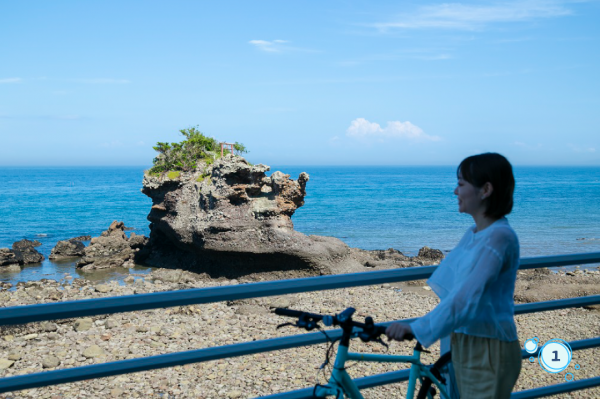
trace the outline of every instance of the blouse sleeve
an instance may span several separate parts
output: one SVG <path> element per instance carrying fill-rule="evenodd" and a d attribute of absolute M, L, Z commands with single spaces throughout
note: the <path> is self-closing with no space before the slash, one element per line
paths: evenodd
<path fill-rule="evenodd" d="M 411 327 L 416 338 L 423 346 L 428 347 L 441 338 L 449 334 L 469 321 L 473 320 L 485 303 L 484 294 L 490 285 L 494 283 L 502 270 L 505 258 L 511 242 L 510 238 L 498 231 L 499 234 L 493 234 L 483 248 L 476 262 L 466 275 L 457 277 L 458 282 L 451 292 L 443 299 L 439 305 L 430 312 L 412 323 Z"/>

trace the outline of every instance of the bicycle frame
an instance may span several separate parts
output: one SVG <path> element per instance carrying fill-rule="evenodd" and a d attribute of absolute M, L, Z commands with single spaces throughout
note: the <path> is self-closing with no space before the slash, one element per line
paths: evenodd
<path fill-rule="evenodd" d="M 380 355 L 348 352 L 348 346 L 340 342 L 338 349 L 333 369 L 329 381 L 327 385 L 319 385 L 315 387 L 315 397 L 325 397 L 332 395 L 337 399 L 343 399 L 345 393 L 349 399 L 364 399 L 356 385 L 345 369 L 345 364 L 347 360 L 361 361 L 399 363 L 411 363 L 407 393 L 407 399 L 414 399 L 417 378 L 428 377 L 437 388 L 442 399 L 449 399 L 449 396 L 443 384 L 429 371 L 428 367 L 422 364 L 420 360 L 421 352 L 415 349 L 412 356 L 388 355 Z"/>

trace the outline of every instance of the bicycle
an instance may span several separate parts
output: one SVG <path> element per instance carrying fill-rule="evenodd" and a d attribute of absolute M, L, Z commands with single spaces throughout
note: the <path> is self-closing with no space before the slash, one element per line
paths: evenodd
<path fill-rule="evenodd" d="M 386 327 L 375 325 L 372 317 L 365 317 L 365 324 L 351 320 L 356 309 L 350 307 L 336 315 L 325 315 L 309 313 L 301 311 L 281 308 L 276 308 L 274 312 L 278 315 L 298 318 L 297 322 L 280 324 L 277 328 L 289 325 L 310 331 L 316 328 L 320 329 L 319 324 L 321 320 L 325 326 L 340 326 L 343 332 L 338 346 L 338 350 L 329 380 L 326 385 L 316 384 L 313 391 L 313 397 L 322 398 L 333 396 L 337 399 L 342 399 L 346 397 L 352 399 L 364 399 L 358 388 L 345 369 L 345 363 L 349 360 L 358 361 L 411 363 L 408 382 L 407 399 L 413 399 L 417 380 L 421 383 L 417 399 L 432 399 L 437 393 L 433 385 L 438 389 L 442 399 L 450 398 L 445 386 L 446 379 L 441 375 L 441 369 L 452 359 L 449 352 L 440 357 L 434 364 L 429 366 L 420 362 L 421 351 L 428 353 L 417 340 L 412 356 L 384 355 L 349 352 L 350 339 L 359 337 L 363 342 L 378 342 L 387 347 L 380 337 L 385 334 Z M 336 341 L 330 340 L 331 344 L 327 352 L 325 363 L 321 366 L 321 370 L 329 361 L 330 353 Z M 321 331 L 329 338 L 326 333 Z M 410 339 L 414 339 L 413 335 Z"/>

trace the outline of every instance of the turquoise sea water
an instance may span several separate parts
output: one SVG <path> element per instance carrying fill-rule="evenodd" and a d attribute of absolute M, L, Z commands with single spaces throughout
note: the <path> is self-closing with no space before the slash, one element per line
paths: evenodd
<path fill-rule="evenodd" d="M 412 256 L 424 245 L 448 251 L 453 248 L 472 221 L 471 217 L 457 213 L 457 202 L 453 192 L 456 182 L 455 167 L 315 167 L 282 166 L 271 168 L 289 174 L 295 179 L 303 170 L 310 175 L 305 203 L 292 218 L 297 230 L 307 234 L 336 236 L 351 246 L 366 249 L 381 249 L 394 248 Z M 147 217 L 151 204 L 150 199 L 140 192 L 144 167 L 0 167 L 0 247 L 10 247 L 14 241 L 24 238 L 40 241 L 43 245 L 37 249 L 47 257 L 57 241 L 81 235 L 97 236 L 114 220 L 123 221 L 138 234 L 149 234 Z M 520 237 L 522 256 L 532 256 L 600 251 L 600 167 L 515 167 L 516 186 L 514 211 L 508 218 Z M 43 278 L 60 279 L 66 271 L 76 275 L 72 262 L 56 263 L 46 260 L 40 265 L 28 266 L 19 274 L 0 272 L 0 280 L 11 282 Z"/>

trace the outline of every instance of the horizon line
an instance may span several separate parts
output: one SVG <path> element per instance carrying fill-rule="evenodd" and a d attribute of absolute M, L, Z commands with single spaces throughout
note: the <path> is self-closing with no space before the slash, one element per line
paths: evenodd
<path fill-rule="evenodd" d="M 272 164 L 278 167 L 451 167 L 449 166 L 456 167 L 456 164 L 354 164 Z M 0 168 L 82 168 L 123 167 L 150 168 L 153 166 L 143 165 L 129 165 L 125 164 L 103 165 L 42 165 L 0 165 Z M 513 163 L 512 167 L 600 167 L 600 164 L 523 164 Z M 257 165 L 262 163 L 255 163 L 252 165 Z"/>

